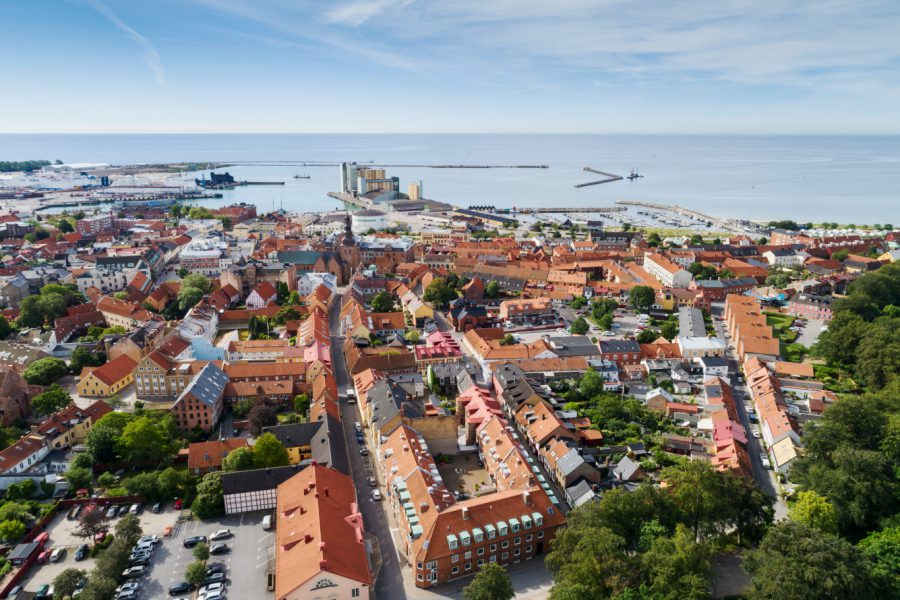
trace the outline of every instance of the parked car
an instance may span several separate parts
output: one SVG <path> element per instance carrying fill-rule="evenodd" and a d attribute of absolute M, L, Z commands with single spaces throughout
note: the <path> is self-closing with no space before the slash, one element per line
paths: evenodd
<path fill-rule="evenodd" d="M 207 536 L 192 536 L 184 540 L 183 545 L 186 548 L 192 548 L 199 543 L 207 543 Z"/>
<path fill-rule="evenodd" d="M 102 531 L 95 534 L 94 539 L 95 544 L 99 544 L 103 542 L 106 538 L 107 536 L 107 532 L 103 531 Z"/>
<path fill-rule="evenodd" d="M 132 504 L 129 510 L 130 514 L 135 515 L 135 516 L 141 513 L 143 509 L 143 505 L 140 503 L 134 503 L 136 504 Z"/>
<path fill-rule="evenodd" d="M 151 512 L 155 514 L 159 514 L 162 510 L 163 506 L 163 502 L 156 502 L 151 508 Z"/>
<path fill-rule="evenodd" d="M 40 545 L 42 545 L 46 543 L 49 539 L 49 533 L 47 532 L 42 532 L 41 534 L 36 537 L 34 541 Z"/>
<path fill-rule="evenodd" d="M 82 510 L 83 506 L 82 504 L 78 504 L 71 508 L 68 513 L 67 516 L 68 519 L 77 519 Z"/>
<path fill-rule="evenodd" d="M 116 593 L 120 593 L 124 591 L 132 591 L 136 592 L 140 589 L 141 585 L 139 582 L 127 582 L 120 585 L 115 589 Z"/>
<path fill-rule="evenodd" d="M 377 480 L 374 476 L 370 476 L 367 478 L 368 484 L 369 486 L 374 488 L 378 486 Z"/>
<path fill-rule="evenodd" d="M 109 506 L 106 512 L 106 517 L 112 519 L 110 518 L 115 518 L 117 514 L 117 507 L 114 505 L 110 505 L 112 506 Z"/>
<path fill-rule="evenodd" d="M 169 587 L 168 593 L 173 596 L 187 594 L 193 589 L 193 586 L 187 582 L 182 581 L 173 585 Z"/>
<path fill-rule="evenodd" d="M 63 559 L 66 553 L 66 547 L 57 547 L 53 549 L 50 558 L 50 562 L 58 562 Z"/>
<path fill-rule="evenodd" d="M 44 564 L 48 562 L 51 554 L 51 550 L 45 550 L 38 555 L 37 562 L 39 564 Z"/>
<path fill-rule="evenodd" d="M 368 456 L 368 451 L 366 447 L 364 446 L 362 446 L 359 451 L 360 455 L 366 456 L 367 454 Z"/>
<path fill-rule="evenodd" d="M 265 515 L 263 518 L 262 522 L 262 526 L 264 530 L 270 530 L 272 527 L 272 516 L 270 515 Z"/>
<path fill-rule="evenodd" d="M 358 434 L 360 434 L 362 430 L 360 422 L 355 422 L 354 426 L 357 433 Z"/>
<path fill-rule="evenodd" d="M 205 585 L 209 585 L 218 583 L 224 586 L 224 582 L 226 577 L 224 572 L 214 572 L 207 576 L 204 582 Z"/>
<path fill-rule="evenodd" d="M 40 586 L 35 593 L 35 600 L 43 600 L 53 597 L 49 594 L 50 588 L 49 584 L 45 584 Z"/>
<path fill-rule="evenodd" d="M 7 599 L 14 600 L 22 593 L 23 589 L 21 585 L 17 585 L 13 587 L 7 595 Z"/>
<path fill-rule="evenodd" d="M 761 434 L 760 433 L 757 429 L 753 429 L 752 432 L 753 437 L 759 439 L 761 438 Z"/>
<path fill-rule="evenodd" d="M 134 566 L 125 570 L 122 574 L 124 578 L 129 579 L 145 576 L 147 570 L 145 566 Z"/>
<path fill-rule="evenodd" d="M 181 510 L 183 506 L 183 501 L 180 497 L 174 501 L 173 508 L 176 510 Z"/>
<path fill-rule="evenodd" d="M 215 541 L 219 540 L 226 539 L 233 537 L 233 534 L 230 529 L 222 529 L 215 532 L 209 536 L 209 539 Z"/>
<path fill-rule="evenodd" d="M 218 544 L 213 544 L 210 550 L 210 554 L 213 555 L 227 554 L 230 550 L 229 546 L 223 542 Z"/>
<path fill-rule="evenodd" d="M 213 573 L 218 572 L 225 572 L 226 568 L 223 563 L 209 563 L 207 566 L 207 576 Z"/>
<path fill-rule="evenodd" d="M 365 443 L 365 439 L 364 438 L 361 434 L 357 434 L 356 439 L 358 443 L 359 444 L 363 444 Z"/>
<path fill-rule="evenodd" d="M 762 464 L 765 469 L 770 469 L 771 465 L 767 455 L 764 453 L 760 453 L 760 457 Z"/>
<path fill-rule="evenodd" d="M 74 557 L 76 561 L 80 561 L 85 559 L 88 555 L 89 551 L 89 547 L 88 544 L 83 544 L 78 547 L 75 553 Z"/>
<path fill-rule="evenodd" d="M 128 562 L 128 566 L 132 567 L 136 566 L 147 567 L 150 565 L 150 558 L 147 556 L 138 557 L 130 558 Z"/>
<path fill-rule="evenodd" d="M 138 540 L 138 544 L 152 543 L 154 545 L 160 542 L 160 537 L 157 535 L 148 535 L 144 536 Z"/>
<path fill-rule="evenodd" d="M 380 491 L 377 489 L 373 489 L 371 492 L 371 497 L 373 501 L 381 501 L 382 497 Z"/>
<path fill-rule="evenodd" d="M 225 594 L 225 590 L 220 590 L 207 593 L 208 594 L 198 595 L 197 600 L 226 600 Z"/>

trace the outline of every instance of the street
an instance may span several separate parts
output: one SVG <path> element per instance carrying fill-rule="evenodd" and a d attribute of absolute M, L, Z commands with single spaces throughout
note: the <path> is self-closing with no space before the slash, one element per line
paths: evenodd
<path fill-rule="evenodd" d="M 748 434 L 748 448 L 754 480 L 761 489 L 774 500 L 775 519 L 780 520 L 787 516 L 787 506 L 783 498 L 778 494 L 778 484 L 774 472 L 763 467 L 760 454 L 766 452 L 762 438 L 752 437 L 751 432 L 758 429 L 758 425 L 750 422 L 745 403 L 751 402 L 749 391 L 745 384 L 733 379 L 732 384 L 737 407 L 741 422 Z M 724 334 L 724 322 L 716 317 L 724 317 L 724 303 L 713 303 L 710 313 L 713 317 L 713 322 L 716 334 L 719 338 L 726 341 L 726 357 L 729 363 L 729 373 L 740 374 L 741 368 L 731 342 Z"/>

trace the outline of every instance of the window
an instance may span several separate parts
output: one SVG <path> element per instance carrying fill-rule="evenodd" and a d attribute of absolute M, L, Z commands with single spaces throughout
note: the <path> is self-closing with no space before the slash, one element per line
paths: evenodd
<path fill-rule="evenodd" d="M 513 553 L 514 557 L 516 557 L 520 555 L 521 551 L 519 548 L 515 548 Z"/>
<path fill-rule="evenodd" d="M 458 554 L 454 554 L 453 556 L 452 554 L 451 561 L 452 563 L 456 563 L 459 562 L 459 556 Z"/>
<path fill-rule="evenodd" d="M 452 566 L 451 574 L 455 575 L 459 573 L 459 568 L 458 566 L 454 566 L 453 568 Z"/>
<path fill-rule="evenodd" d="M 477 553 L 479 556 L 483 556 L 485 552 L 485 548 L 483 547 L 481 547 L 477 549 Z"/>
<path fill-rule="evenodd" d="M 417 568 L 418 570 L 422 570 L 423 568 L 423 563 L 421 562 L 417 562 Z"/>
<path fill-rule="evenodd" d="M 502 542 L 501 547 L 504 548 L 504 549 L 509 547 L 509 541 L 507 540 Z"/>
<path fill-rule="evenodd" d="M 480 568 L 484 563 L 484 559 L 478 559 L 477 564 Z"/>
<path fill-rule="evenodd" d="M 490 547 L 490 552 L 492 553 L 496 551 L 497 547 L 497 545 L 495 544 L 491 544 Z"/>
<path fill-rule="evenodd" d="M 467 551 L 466 553 L 465 551 L 464 558 L 467 560 L 471 558 L 472 554 L 472 552 L 471 551 Z"/>
<path fill-rule="evenodd" d="M 495 563 L 497 559 L 496 556 L 493 555 L 489 557 L 489 562 L 494 563 Z"/>
<path fill-rule="evenodd" d="M 516 537 L 514 540 L 514 544 L 517 545 L 519 545 L 521 542 L 521 537 Z"/>
<path fill-rule="evenodd" d="M 502 561 L 503 560 L 507 560 L 509 556 L 509 553 L 507 552 L 503 552 L 501 556 Z"/>
<path fill-rule="evenodd" d="M 423 581 L 424 579 L 422 574 L 420 572 L 417 576 L 417 580 L 419 581 Z"/>
<path fill-rule="evenodd" d="M 431 561 L 426 564 L 426 568 L 431 570 L 435 569 L 436 565 L 436 563 L 435 561 Z"/>
<path fill-rule="evenodd" d="M 471 562 L 467 562 L 466 564 L 465 562 L 465 570 L 467 571 L 471 570 L 472 567 Z"/>
<path fill-rule="evenodd" d="M 533 546 L 529 545 L 527 546 L 526 547 L 526 552 L 529 553 L 532 551 L 532 547 Z"/>
<path fill-rule="evenodd" d="M 528 534 L 525 539 L 526 542 L 528 542 L 532 541 L 533 537 L 531 534 Z"/>
<path fill-rule="evenodd" d="M 351 597 L 355 598 L 360 596 L 360 592 L 359 588 L 353 588 L 351 591 Z"/>

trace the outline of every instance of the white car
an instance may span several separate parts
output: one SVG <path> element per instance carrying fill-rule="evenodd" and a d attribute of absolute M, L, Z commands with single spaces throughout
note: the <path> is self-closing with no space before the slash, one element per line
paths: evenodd
<path fill-rule="evenodd" d="M 215 592 L 211 592 L 205 595 L 199 595 L 197 600 L 225 600 L 226 598 L 224 590 Z"/>
<path fill-rule="evenodd" d="M 225 587 L 224 583 L 218 582 L 209 584 L 201 588 L 198 592 L 200 596 L 203 596 L 224 591 Z"/>
<path fill-rule="evenodd" d="M 211 535 L 209 537 L 210 540 L 219 540 L 231 538 L 234 534 L 228 529 L 223 529 L 215 532 Z"/>
<path fill-rule="evenodd" d="M 158 535 L 149 535 L 143 537 L 138 540 L 138 544 L 140 545 L 148 543 L 155 544 L 159 543 L 160 539 Z"/>
<path fill-rule="evenodd" d="M 762 464 L 765 469 L 770 469 L 771 465 L 769 460 L 766 454 L 762 453 L 761 452 L 760 457 Z"/>
<path fill-rule="evenodd" d="M 376 489 L 373 489 L 371 493 L 372 500 L 375 501 L 381 501 L 382 497 L 380 491 Z"/>
<path fill-rule="evenodd" d="M 755 429 L 751 431 L 754 438 L 759 439 L 761 438 L 761 435 L 759 431 Z"/>

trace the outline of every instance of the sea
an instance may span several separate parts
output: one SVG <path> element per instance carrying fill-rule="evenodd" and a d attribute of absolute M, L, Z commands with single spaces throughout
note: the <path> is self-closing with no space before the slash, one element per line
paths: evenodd
<path fill-rule="evenodd" d="M 388 165 L 418 165 L 387 167 L 389 176 L 399 176 L 403 192 L 408 182 L 422 182 L 424 197 L 460 206 L 487 205 L 499 207 L 610 207 L 618 200 L 633 200 L 686 207 L 715 216 L 755 220 L 793 219 L 802 222 L 837 222 L 843 224 L 900 223 L 900 136 L 675 135 L 527 134 L 330 134 L 0 134 L 0 160 L 48 159 L 74 163 L 140 164 L 170 162 L 231 163 L 227 170 L 240 180 L 285 182 L 285 186 L 254 186 L 225 191 L 221 201 L 203 201 L 211 206 L 242 202 L 255 203 L 260 210 L 317 211 L 341 208 L 325 194 L 340 187 L 338 162 L 350 161 Z M 634 170 L 644 177 L 578 188 L 574 185 L 601 178 L 584 170 L 584 166 L 625 177 Z M 548 165 L 546 169 L 504 168 L 477 169 L 427 168 L 437 164 L 510 166 L 521 165 Z"/>

